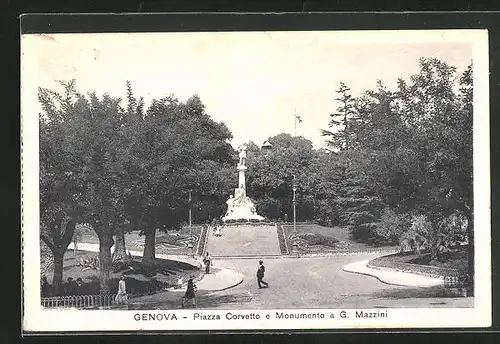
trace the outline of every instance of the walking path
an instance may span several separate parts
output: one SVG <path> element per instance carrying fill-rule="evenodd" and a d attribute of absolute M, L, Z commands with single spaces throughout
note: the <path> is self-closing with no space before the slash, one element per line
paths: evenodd
<path fill-rule="evenodd" d="M 444 281 L 440 278 L 434 278 L 411 273 L 400 272 L 393 270 L 381 270 L 368 267 L 369 260 L 365 260 L 356 262 L 347 265 L 342 268 L 344 271 L 366 275 L 374 277 L 387 284 L 416 287 L 424 287 L 443 286 Z"/>
<path fill-rule="evenodd" d="M 243 281 L 243 274 L 234 270 L 216 266 L 212 266 L 213 273 L 207 274 L 203 274 L 201 280 L 196 282 L 198 290 L 203 290 L 212 292 L 225 290 L 233 287 L 239 284 Z M 198 268 L 202 268 L 203 264 L 200 260 L 197 259 L 179 255 L 155 254 L 156 258 L 177 261 L 189 264 Z M 99 244 L 79 243 L 77 248 L 82 251 L 99 252 Z M 142 252 L 136 251 L 129 251 L 132 256 L 142 256 Z M 171 291 L 180 291 L 184 292 L 186 288 L 180 289 L 173 289 L 172 287 Z M 69 245 L 68 249 L 73 249 L 73 244 Z"/>

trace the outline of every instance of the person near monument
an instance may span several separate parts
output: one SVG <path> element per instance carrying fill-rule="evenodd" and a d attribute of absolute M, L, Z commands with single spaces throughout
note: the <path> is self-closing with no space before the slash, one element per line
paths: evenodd
<path fill-rule="evenodd" d="M 194 276 L 191 276 L 188 281 L 187 286 L 187 288 L 184 296 L 182 300 L 182 307 L 186 307 L 185 306 L 186 301 L 191 300 L 192 302 L 193 307 L 196 307 L 196 295 L 195 297 L 196 285 L 194 284 L 193 277 Z"/>
<path fill-rule="evenodd" d="M 203 260 L 203 261 L 205 265 L 205 273 L 208 274 L 210 273 L 210 267 L 212 264 L 212 260 L 210 255 L 209 252 L 206 252 L 206 254 Z"/>
<path fill-rule="evenodd" d="M 259 289 L 264 287 L 262 286 L 263 284 L 265 288 L 269 287 L 269 284 L 263 280 L 265 272 L 265 268 L 261 259 L 259 262 L 259 266 L 257 272 L 257 280 Z"/>

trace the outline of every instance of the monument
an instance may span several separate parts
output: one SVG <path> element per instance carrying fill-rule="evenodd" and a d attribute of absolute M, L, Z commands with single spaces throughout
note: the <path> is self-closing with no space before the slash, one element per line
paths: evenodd
<path fill-rule="evenodd" d="M 239 174 L 238 183 L 238 188 L 235 189 L 234 196 L 232 194 L 226 203 L 228 207 L 225 215 L 222 220 L 225 222 L 230 221 L 245 220 L 249 221 L 254 220 L 261 221 L 265 218 L 257 214 L 254 203 L 246 194 L 245 172 L 247 168 L 246 165 L 246 149 L 245 145 L 239 146 L 239 160 L 237 168 Z"/>

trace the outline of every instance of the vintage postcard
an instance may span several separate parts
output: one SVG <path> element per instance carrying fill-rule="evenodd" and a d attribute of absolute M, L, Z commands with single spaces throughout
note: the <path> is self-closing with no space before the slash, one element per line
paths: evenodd
<path fill-rule="evenodd" d="M 21 36 L 23 301 L 23 329 L 29 332 L 353 329 L 484 327 L 491 326 L 488 32 L 484 30 L 418 30 L 412 31 L 297 31 L 25 34 Z"/>

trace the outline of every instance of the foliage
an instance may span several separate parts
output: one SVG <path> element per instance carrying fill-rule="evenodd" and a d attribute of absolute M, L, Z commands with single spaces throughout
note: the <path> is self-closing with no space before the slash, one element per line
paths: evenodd
<path fill-rule="evenodd" d="M 407 231 L 409 226 L 408 216 L 405 214 L 398 214 L 393 210 L 389 208 L 385 208 L 381 215 L 379 220 L 376 225 L 376 234 L 387 241 L 388 243 L 393 244 L 399 243 L 401 237 L 403 233 Z"/>
<path fill-rule="evenodd" d="M 356 117 L 355 106 L 355 100 L 350 93 L 350 88 L 345 83 L 341 82 L 339 89 L 335 92 L 339 95 L 336 99 L 341 105 L 337 108 L 337 112 L 330 114 L 329 128 L 335 128 L 337 131 L 326 130 L 322 130 L 322 136 L 329 136 L 328 145 L 334 149 L 339 150 L 345 150 L 350 148 L 350 137 L 352 133 L 352 127 L 355 126 Z"/>
<path fill-rule="evenodd" d="M 222 212 L 223 196 L 229 193 L 229 186 L 232 179 L 229 168 L 233 162 L 234 151 L 226 141 L 231 138 L 231 134 L 224 124 L 215 122 L 206 114 L 204 106 L 198 96 L 194 96 L 183 103 L 171 96 L 158 100 L 153 100 L 145 113 L 131 112 L 124 128 L 131 142 L 127 152 L 124 167 L 129 177 L 125 194 L 126 212 L 134 226 L 140 229 L 147 236 L 143 255 L 146 260 L 154 261 L 154 234 L 157 229 L 164 230 L 177 229 L 188 220 L 188 193 L 190 189 L 194 195 L 192 206 L 194 215 L 207 213 L 211 216 L 220 216 Z M 128 87 L 129 103 L 135 104 L 132 90 Z"/>
<path fill-rule="evenodd" d="M 39 89 L 39 101 L 44 111 L 39 116 L 40 143 L 40 237 L 51 251 L 54 265 L 53 290 L 54 295 L 61 293 L 63 273 L 63 259 L 64 253 L 72 240 L 76 224 L 81 218 L 84 202 L 84 185 L 76 168 L 81 161 L 83 151 L 82 147 L 71 144 L 71 139 L 67 134 L 67 128 L 75 129 L 75 119 L 69 115 L 77 109 L 74 100 L 74 82 L 61 83 L 64 90 L 63 94 L 43 89 Z"/>
<path fill-rule="evenodd" d="M 268 139 L 272 146 L 272 150 L 266 154 L 256 150 L 247 156 L 248 163 L 247 184 L 248 193 L 256 200 L 256 207 L 258 212 L 271 219 L 285 219 L 285 213 L 288 220 L 292 219 L 293 209 L 292 199 L 294 175 L 297 189 L 299 219 L 310 218 L 311 214 L 307 210 L 311 205 L 307 198 L 308 192 L 307 188 L 311 174 L 309 169 L 317 154 L 310 141 L 300 137 L 293 137 L 288 134 L 281 134 Z"/>

